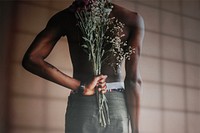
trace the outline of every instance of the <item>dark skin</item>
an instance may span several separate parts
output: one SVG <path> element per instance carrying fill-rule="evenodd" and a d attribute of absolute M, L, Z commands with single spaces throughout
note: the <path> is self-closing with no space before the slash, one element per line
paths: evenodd
<path fill-rule="evenodd" d="M 73 13 L 66 9 L 51 17 L 45 29 L 40 32 L 36 37 L 27 51 L 25 55 L 22 63 L 23 67 L 32 73 L 37 75 L 48 80 L 72 90 L 78 90 L 81 81 L 87 82 L 86 83 L 85 91 L 82 93 L 86 96 L 90 95 L 94 95 L 96 86 L 100 85 L 99 91 L 102 91 L 102 93 L 106 93 L 106 83 L 113 82 L 122 81 L 120 71 L 114 72 L 112 68 L 109 65 L 105 64 L 102 65 L 102 75 L 97 76 L 93 76 L 91 64 L 88 60 L 88 56 L 83 50 L 80 45 L 82 41 L 80 32 L 77 26 L 77 21 Z M 142 17 L 138 14 L 127 10 L 114 4 L 113 5 L 114 7 L 110 15 L 112 17 L 116 17 L 120 21 L 126 25 L 123 29 L 125 35 L 122 39 L 123 41 L 127 41 L 129 46 L 136 49 L 136 53 L 131 55 L 130 60 L 125 60 L 125 68 L 126 74 L 124 82 L 125 84 L 125 92 L 127 107 L 129 113 L 131 117 L 131 121 L 132 133 L 139 133 L 139 119 L 140 99 L 141 79 L 138 68 L 138 64 L 141 51 L 142 44 L 144 33 L 144 26 Z M 68 76 L 59 70 L 51 64 L 45 61 L 46 57 L 50 54 L 57 42 L 62 36 L 66 36 L 68 39 L 70 54 L 73 66 L 73 77 Z M 111 59 L 109 62 L 115 61 Z"/>

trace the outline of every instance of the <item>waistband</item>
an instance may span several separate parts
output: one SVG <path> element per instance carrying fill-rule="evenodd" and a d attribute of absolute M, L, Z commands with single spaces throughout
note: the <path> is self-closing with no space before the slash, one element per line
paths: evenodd
<path fill-rule="evenodd" d="M 124 82 L 109 82 L 111 83 L 106 83 L 108 93 L 109 92 L 115 91 L 120 92 L 124 92 L 125 88 L 124 90 Z"/>
<path fill-rule="evenodd" d="M 124 82 L 109 82 L 111 83 L 106 83 L 107 88 L 108 92 L 110 90 L 120 89 L 124 89 Z"/>
<path fill-rule="evenodd" d="M 125 90 L 124 87 L 124 82 L 108 82 L 110 83 L 106 83 L 107 88 L 106 88 L 108 92 L 116 91 L 121 92 L 123 92 Z M 78 90 L 75 90 L 70 92 L 73 93 L 71 94 L 78 93 Z"/>

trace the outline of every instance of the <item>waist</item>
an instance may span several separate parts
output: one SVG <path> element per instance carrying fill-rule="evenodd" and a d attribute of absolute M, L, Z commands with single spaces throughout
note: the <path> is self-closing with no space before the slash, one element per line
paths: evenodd
<path fill-rule="evenodd" d="M 124 92 L 125 88 L 124 87 L 124 82 L 108 82 L 110 83 L 106 83 L 107 88 L 106 88 L 108 92 L 116 91 L 119 92 Z M 78 93 L 78 90 L 75 90 L 70 92 L 73 93 L 71 94 Z"/>

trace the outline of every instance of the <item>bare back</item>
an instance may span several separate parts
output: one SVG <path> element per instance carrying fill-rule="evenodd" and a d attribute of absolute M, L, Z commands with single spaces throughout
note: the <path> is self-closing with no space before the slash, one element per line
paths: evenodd
<path fill-rule="evenodd" d="M 58 19 L 60 15 L 60 19 L 62 18 L 65 23 L 62 23 L 65 30 L 65 35 L 67 36 L 68 40 L 70 54 L 73 66 L 73 77 L 78 80 L 85 81 L 89 78 L 93 76 L 93 71 L 92 66 L 89 60 L 88 61 L 88 56 L 81 46 L 83 42 L 82 38 L 81 33 L 77 25 L 77 20 L 75 16 L 74 12 L 71 12 L 67 9 L 57 14 L 58 15 L 57 19 Z M 123 8 L 113 4 L 114 7 L 110 15 L 110 17 L 114 17 L 124 24 L 123 33 L 121 33 L 126 35 L 122 38 L 122 41 L 126 42 L 127 41 L 128 42 L 133 29 L 134 19 L 134 15 L 135 17 L 136 13 L 131 12 Z M 109 64 L 113 62 L 114 62 L 114 56 L 112 60 L 112 57 L 108 62 L 103 64 L 102 67 L 102 74 L 108 75 L 107 82 L 111 82 L 122 81 L 121 76 L 121 72 L 120 68 L 119 68 L 116 73 L 111 66 Z"/>

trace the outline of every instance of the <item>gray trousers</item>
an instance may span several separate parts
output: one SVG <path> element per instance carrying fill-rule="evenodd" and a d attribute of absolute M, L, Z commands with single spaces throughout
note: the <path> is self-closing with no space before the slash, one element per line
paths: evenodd
<path fill-rule="evenodd" d="M 106 95 L 108 102 L 110 116 L 111 124 L 106 126 L 107 127 L 101 127 L 98 120 L 98 109 L 97 105 L 96 98 L 95 96 L 81 96 L 78 94 L 71 94 L 68 99 L 68 105 L 66 113 L 66 119 L 65 117 L 66 122 L 65 127 L 65 133 L 128 133 L 129 127 L 129 116 L 127 112 L 127 109 L 123 92 L 119 92 L 114 91 L 110 92 L 107 92 Z"/>

